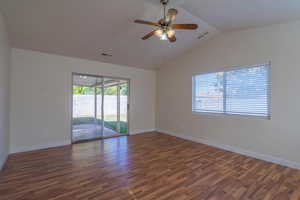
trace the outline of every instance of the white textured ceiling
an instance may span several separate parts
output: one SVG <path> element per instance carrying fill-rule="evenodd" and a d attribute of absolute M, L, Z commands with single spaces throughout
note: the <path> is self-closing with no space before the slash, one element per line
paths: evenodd
<path fill-rule="evenodd" d="M 222 31 L 226 31 L 230 30 L 251 28 L 274 24 L 283 23 L 290 21 L 296 20 L 300 19 L 300 0 L 185 0 L 183 7 L 190 12 L 204 20 L 211 25 Z"/>
<path fill-rule="evenodd" d="M 136 19 L 159 21 L 162 11 L 158 0 L 59 0 L 0 0 L 0 9 L 7 21 L 11 43 L 13 47 L 35 50 L 50 53 L 130 66 L 152 69 L 158 64 L 167 61 L 196 46 L 203 42 L 196 37 L 205 32 L 209 32 L 207 38 L 212 37 L 217 33 L 224 31 L 254 27 L 300 19 L 300 0 L 171 0 L 170 6 L 178 9 L 179 13 L 176 23 L 197 23 L 201 27 L 196 31 L 176 31 L 177 41 L 174 45 L 154 37 L 146 41 L 139 39 L 144 35 L 152 30 L 152 27 L 132 23 Z M 113 54 L 112 58 L 101 56 L 102 52 Z"/>

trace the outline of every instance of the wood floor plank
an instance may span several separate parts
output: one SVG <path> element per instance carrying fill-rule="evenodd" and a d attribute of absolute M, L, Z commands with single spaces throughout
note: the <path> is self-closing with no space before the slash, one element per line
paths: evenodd
<path fill-rule="evenodd" d="M 155 132 L 145 134 L 115 138 L 61 147 L 10 155 L 4 170 L 0 174 L 0 200 L 75 200 L 79 199 L 104 200 L 215 200 L 221 199 L 228 200 L 236 200 L 240 199 L 247 200 L 281 200 L 285 199 L 300 200 L 300 171 L 230 152 Z"/>

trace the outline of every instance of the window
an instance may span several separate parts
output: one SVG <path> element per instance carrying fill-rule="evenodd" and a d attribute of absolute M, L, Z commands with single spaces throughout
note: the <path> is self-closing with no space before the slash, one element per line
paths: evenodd
<path fill-rule="evenodd" d="M 269 118 L 270 116 L 269 102 L 270 96 L 269 71 L 269 64 L 260 65 L 240 68 L 232 70 L 228 70 L 220 72 L 196 75 L 193 76 L 193 112 L 208 113 L 216 113 L 229 114 L 244 115 L 257 116 Z"/>

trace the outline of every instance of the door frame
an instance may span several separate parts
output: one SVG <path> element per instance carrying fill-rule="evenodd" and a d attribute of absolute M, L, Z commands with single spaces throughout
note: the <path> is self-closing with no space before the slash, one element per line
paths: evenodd
<path fill-rule="evenodd" d="M 125 134 L 120 135 L 112 136 L 113 137 L 127 136 L 130 135 L 130 117 L 131 103 L 130 99 L 131 91 L 131 79 L 129 78 L 118 77 L 101 75 L 97 75 L 84 73 L 72 72 L 71 77 L 71 108 L 70 127 L 70 140 L 72 144 L 97 140 L 105 139 L 110 137 L 90 139 L 81 141 L 74 142 L 73 139 L 73 127 L 72 123 L 73 117 L 73 89 L 74 81 L 73 77 L 76 75 L 83 76 L 88 76 L 98 78 L 108 78 L 115 79 L 124 80 L 128 82 L 128 87 L 127 106 L 127 133 Z M 103 101 L 102 104 L 103 106 Z"/>

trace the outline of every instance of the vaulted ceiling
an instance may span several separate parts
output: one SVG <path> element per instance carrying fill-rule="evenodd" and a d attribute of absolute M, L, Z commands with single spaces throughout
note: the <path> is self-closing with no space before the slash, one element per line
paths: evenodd
<path fill-rule="evenodd" d="M 144 35 L 152 30 L 152 27 L 132 23 L 136 19 L 141 19 L 157 21 L 161 18 L 162 11 L 159 0 L 67 0 L 28 0 L 24 1 L 16 0 L 0 0 L 0 10 L 3 14 L 8 26 L 11 44 L 15 47 L 62 55 L 142 68 L 153 69 L 159 64 L 169 60 L 200 44 L 203 40 L 208 39 L 216 34 L 226 31 L 256 27 L 300 19 L 300 0 L 253 0 L 249 1 L 235 0 L 170 0 L 170 7 L 178 8 L 179 14 L 175 23 L 198 23 L 200 28 L 196 31 L 177 31 L 177 42 L 171 44 L 154 37 L 146 41 L 139 39 Z M 209 32 L 204 38 L 198 39 L 204 32 Z M 112 57 L 101 56 L 102 53 L 112 54 Z"/>

